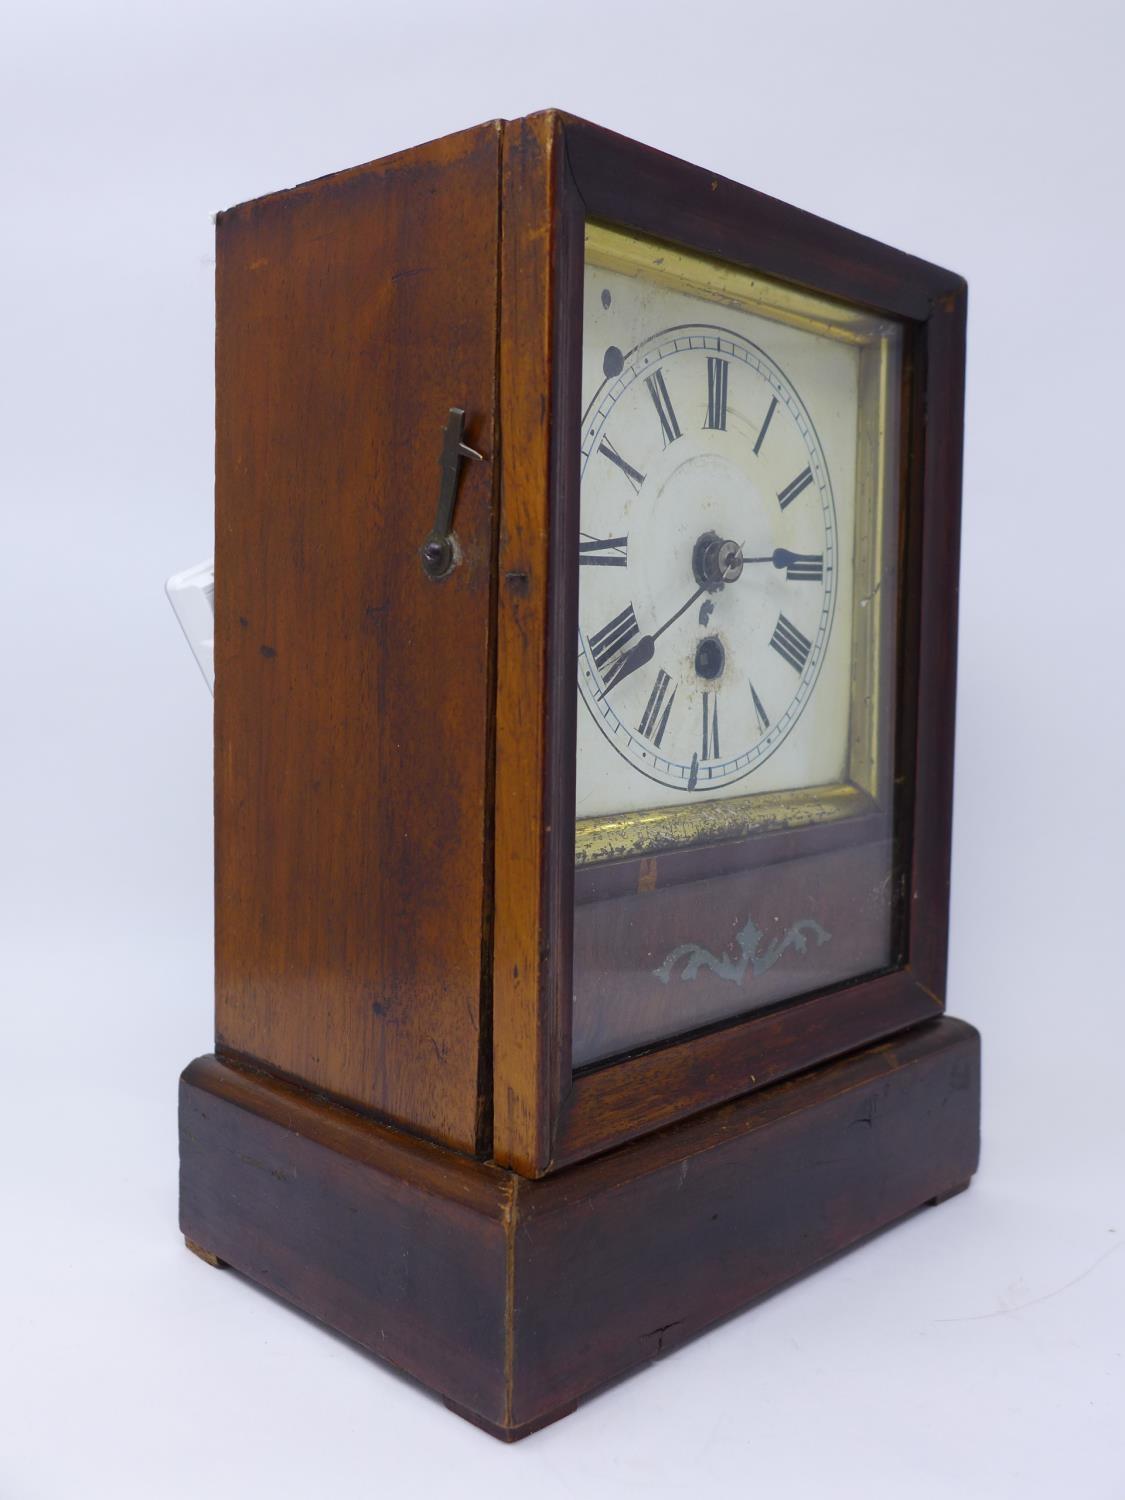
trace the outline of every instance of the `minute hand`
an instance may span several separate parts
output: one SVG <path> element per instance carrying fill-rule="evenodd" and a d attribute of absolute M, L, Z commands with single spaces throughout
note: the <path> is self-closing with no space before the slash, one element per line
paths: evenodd
<path fill-rule="evenodd" d="M 620 658 L 610 677 L 607 681 L 599 698 L 603 698 L 612 688 L 652 659 L 657 638 L 683 615 L 709 586 L 704 583 L 654 632 L 644 636 Z"/>

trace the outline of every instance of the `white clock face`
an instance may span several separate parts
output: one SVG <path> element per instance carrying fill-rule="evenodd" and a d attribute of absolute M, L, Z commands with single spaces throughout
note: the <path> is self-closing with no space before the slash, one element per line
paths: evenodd
<path fill-rule="evenodd" d="M 631 811 L 767 790 L 823 784 L 841 775 L 847 754 L 857 378 L 855 351 L 817 335 L 619 272 L 586 266 L 579 587 L 578 688 L 581 696 L 577 796 L 579 816 Z"/>

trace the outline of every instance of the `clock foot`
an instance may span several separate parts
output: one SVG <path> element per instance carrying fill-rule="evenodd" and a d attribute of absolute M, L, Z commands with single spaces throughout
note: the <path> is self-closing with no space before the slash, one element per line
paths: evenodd
<path fill-rule="evenodd" d="M 928 1200 L 925 1206 L 937 1206 L 962 1193 L 967 1190 L 971 1182 L 971 1178 L 968 1178 L 937 1194 Z"/>
<path fill-rule="evenodd" d="M 227 1263 L 185 1235 L 185 1244 L 188 1250 L 212 1267 L 217 1268 L 226 1268 Z"/>
<path fill-rule="evenodd" d="M 490 1421 L 446 1396 L 443 1401 L 447 1409 L 503 1442 L 514 1443 L 575 1412 L 578 1404 L 577 1400 L 570 1401 L 550 1412 L 518 1425 L 506 1426 Z"/>

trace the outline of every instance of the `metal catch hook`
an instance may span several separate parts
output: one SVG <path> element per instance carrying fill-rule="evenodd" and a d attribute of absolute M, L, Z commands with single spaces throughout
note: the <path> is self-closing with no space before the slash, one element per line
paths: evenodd
<path fill-rule="evenodd" d="M 427 576 L 435 581 L 444 577 L 452 570 L 456 560 L 452 531 L 452 524 L 461 459 L 482 460 L 483 456 L 463 442 L 465 423 L 465 409 L 451 407 L 445 426 L 440 464 L 442 477 L 436 516 L 433 528 L 421 550 L 422 567 Z"/>

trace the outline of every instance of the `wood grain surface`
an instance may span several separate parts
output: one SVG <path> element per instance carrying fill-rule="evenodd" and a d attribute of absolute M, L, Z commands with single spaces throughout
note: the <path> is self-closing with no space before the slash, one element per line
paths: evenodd
<path fill-rule="evenodd" d="M 550 402 L 555 309 L 552 219 L 556 197 L 557 121 L 549 114 L 506 125 L 503 161 L 503 245 L 500 337 L 501 421 L 504 445 L 498 566 L 495 866 L 495 917 L 492 962 L 493 1046 L 493 1156 L 502 1164 L 533 1172 L 549 1156 L 554 1114 L 553 1090 L 554 1014 L 543 1001 L 552 990 L 550 953 L 543 945 L 544 929 L 552 927 L 543 875 L 548 865 L 546 711 L 551 550 L 548 503 L 553 439 Z"/>
<path fill-rule="evenodd" d="M 491 1045 L 482 973 L 488 960 L 491 910 L 491 734 L 500 126 L 495 123 L 229 211 L 218 219 L 215 738 L 217 1047 L 248 1059 L 471 1153 L 482 1147 Z M 436 584 L 422 574 L 418 552 L 435 522 L 443 426 L 452 405 L 468 411 L 467 440 L 485 459 L 464 464 L 454 521 L 461 563 Z"/>
<path fill-rule="evenodd" d="M 945 1018 L 537 1182 L 414 1139 L 278 1081 L 209 1057 L 189 1066 L 181 1084 L 181 1227 L 192 1243 L 442 1393 L 449 1405 L 509 1441 L 568 1412 L 581 1397 L 680 1345 L 703 1329 L 926 1202 L 947 1196 L 971 1177 L 978 1157 L 979 1043 L 971 1027 Z"/>
<path fill-rule="evenodd" d="M 505 177 L 501 341 L 502 402 L 507 410 L 500 535 L 534 539 L 537 564 L 525 573 L 516 547 L 519 609 L 507 603 L 512 580 L 501 563 L 497 693 L 497 808 L 494 1086 L 496 1159 L 536 1176 L 932 1017 L 943 1009 L 948 917 L 964 339 L 965 284 L 953 273 L 564 113 L 551 111 L 506 126 L 506 155 L 520 170 Z M 896 686 L 893 918 L 895 973 L 883 973 L 873 940 L 870 975 L 793 998 L 787 1008 L 743 1015 L 722 1029 L 665 1043 L 595 1068 L 575 1072 L 572 1039 L 586 1061 L 597 1026 L 575 1001 L 575 939 L 593 920 L 587 908 L 574 909 L 573 774 L 577 623 L 578 449 L 582 227 L 587 218 L 625 227 L 894 316 L 904 327 L 903 407 L 906 414 L 893 574 L 901 581 Z M 699 879 L 694 912 L 687 892 L 677 907 L 677 938 L 692 937 L 709 922 L 707 881 Z"/>
<path fill-rule="evenodd" d="M 405 1128 L 536 1177 L 928 1019 L 943 1008 L 948 911 L 965 288 L 953 274 L 556 110 L 471 131 L 232 210 L 219 218 L 216 671 L 217 1048 Z M 725 927 L 705 868 L 671 893 L 672 857 L 630 905 L 612 872 L 582 872 L 576 916 L 573 833 L 582 258 L 586 218 L 630 227 L 903 319 L 905 434 L 895 565 L 900 591 L 892 882 L 864 933 L 853 932 L 855 981 L 795 994 L 780 972 L 725 1026 L 713 1005 L 670 1041 L 651 1026 L 653 975 L 641 964 L 668 925 L 675 940 L 723 945 Z M 486 456 L 464 466 L 455 521 L 461 562 L 436 585 L 423 577 L 417 553 L 434 520 L 442 423 L 452 404 L 469 410 L 468 440 Z M 593 917 L 601 901 L 633 913 L 611 955 Z M 819 829 L 793 849 L 792 882 L 821 854 Z M 594 986 L 575 985 L 575 954 L 601 965 Z M 854 893 L 851 875 L 833 877 L 844 905 Z"/>

